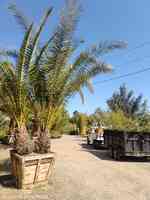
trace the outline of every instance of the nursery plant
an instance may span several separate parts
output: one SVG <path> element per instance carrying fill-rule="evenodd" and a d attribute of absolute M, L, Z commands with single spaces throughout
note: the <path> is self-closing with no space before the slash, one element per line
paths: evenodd
<path fill-rule="evenodd" d="M 126 47 L 126 43 L 121 41 L 105 42 L 100 42 L 99 44 L 90 46 L 81 52 L 79 46 L 83 45 L 83 41 L 77 39 L 75 34 L 80 14 L 80 5 L 75 1 L 68 1 L 60 16 L 60 20 L 56 28 L 46 42 L 41 46 L 40 37 L 44 27 L 53 9 L 51 8 L 47 9 L 39 25 L 36 29 L 34 23 L 28 23 L 24 16 L 18 10 L 15 5 L 12 5 L 8 8 L 13 12 L 15 17 L 21 26 L 23 26 L 25 33 L 20 50 L 1 50 L 1 55 L 6 55 L 14 58 L 14 62 L 2 62 L 0 65 L 0 111 L 4 113 L 11 119 L 12 126 L 11 130 L 15 136 L 15 141 L 14 150 L 21 155 L 28 154 L 33 152 L 45 154 L 51 152 L 49 135 L 57 117 L 66 103 L 77 93 L 79 93 L 83 101 L 84 97 L 82 90 L 83 87 L 87 87 L 92 93 L 93 89 L 91 82 L 91 79 L 99 74 L 111 72 L 112 68 L 110 64 L 105 63 L 101 58 L 102 55 L 116 49 L 121 49 Z M 30 116 L 33 118 L 33 126 L 32 134 L 38 136 L 32 141 L 27 128 Z"/>
<path fill-rule="evenodd" d="M 21 68 L 24 74 L 22 81 L 26 83 L 26 98 L 28 99 L 23 106 L 26 106 L 26 111 L 32 112 L 35 124 L 34 129 L 39 138 L 44 138 L 49 133 L 62 107 L 74 94 L 78 92 L 84 101 L 82 87 L 88 87 L 90 91 L 93 91 L 91 79 L 97 75 L 102 73 L 106 73 L 112 71 L 111 65 L 107 64 L 101 60 L 101 56 L 112 51 L 112 50 L 125 48 L 126 44 L 121 41 L 105 42 L 101 42 L 97 45 L 93 45 L 83 51 L 79 51 L 78 55 L 73 59 L 71 59 L 83 41 L 76 39 L 75 32 L 80 14 L 80 5 L 75 1 L 68 1 L 60 16 L 60 22 L 47 42 L 42 47 L 39 41 L 40 34 L 53 8 L 49 9 L 44 16 L 43 21 L 36 32 L 33 24 L 29 25 L 23 14 L 13 5 L 10 6 L 11 11 L 13 11 L 14 15 L 26 32 L 24 42 L 19 54 L 16 50 L 14 51 L 3 50 L 1 52 L 11 56 L 13 55 L 17 60 L 22 59 L 25 61 L 25 65 L 17 64 L 17 67 Z M 40 139 L 38 139 L 38 144 L 42 147 L 36 149 L 39 151 L 43 152 L 47 151 L 49 146 L 39 144 Z M 42 146 L 47 149 L 43 151 Z M 27 119 L 26 115 L 25 119 Z"/>

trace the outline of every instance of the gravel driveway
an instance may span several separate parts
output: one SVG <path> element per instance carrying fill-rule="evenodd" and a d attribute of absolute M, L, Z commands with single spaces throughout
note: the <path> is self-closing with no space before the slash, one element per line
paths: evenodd
<path fill-rule="evenodd" d="M 0 200 L 150 200 L 150 162 L 138 161 L 133 160 L 123 161 L 119 162 L 111 160 L 108 156 L 106 150 L 95 150 L 87 146 L 84 140 L 77 136 L 63 136 L 63 138 L 52 141 L 52 145 L 53 149 L 56 153 L 56 160 L 55 169 L 51 180 L 49 184 L 46 188 L 41 188 L 35 189 L 31 191 L 21 191 L 14 188 L 6 187 L 0 185 Z M 0 161 L 7 159 L 8 155 L 8 150 L 0 150 Z M 1 175 L 5 173 L 2 170 L 0 165 L 1 172 L 0 170 Z M 0 176 L 0 184 L 2 178 Z"/>

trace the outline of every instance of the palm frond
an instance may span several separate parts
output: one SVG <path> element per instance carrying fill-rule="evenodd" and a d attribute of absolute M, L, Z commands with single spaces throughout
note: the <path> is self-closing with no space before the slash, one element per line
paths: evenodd
<path fill-rule="evenodd" d="M 127 47 L 127 43 L 123 41 L 114 41 L 108 42 L 110 41 L 104 41 L 106 42 L 101 42 L 97 45 L 90 46 L 92 47 L 90 48 L 89 48 L 88 52 L 91 54 L 97 56 L 95 57 L 100 56 L 104 54 L 112 52 L 114 50 L 125 49 Z"/>
<path fill-rule="evenodd" d="M 4 49 L 0 49 L 0 55 L 3 56 L 7 57 L 11 57 L 15 59 L 19 58 L 18 57 L 18 51 L 16 50 L 10 50 Z"/>
<path fill-rule="evenodd" d="M 47 61 L 46 65 L 47 69 L 50 69 L 57 68 L 57 70 L 56 77 L 57 75 L 57 74 L 60 70 L 68 61 L 68 60 L 74 49 L 74 35 L 78 20 L 80 12 L 79 11 L 78 6 L 76 1 L 71 1 L 67 3 L 65 8 L 63 9 L 61 13 L 60 20 L 59 24 L 54 32 L 54 36 L 50 46 L 49 45 Z"/>
<path fill-rule="evenodd" d="M 47 20 L 51 13 L 53 9 L 54 8 L 51 8 L 47 9 L 47 10 L 44 15 L 42 20 L 41 21 L 41 22 L 37 30 L 33 39 L 33 48 L 31 57 L 33 54 L 33 60 L 34 58 L 34 54 L 38 52 L 35 51 L 38 49 L 36 49 L 38 46 L 39 38 L 42 31 L 47 21 Z"/>
<path fill-rule="evenodd" d="M 84 95 L 81 89 L 80 88 L 78 92 L 79 94 L 82 102 L 84 105 L 85 100 L 84 99 Z"/>
<path fill-rule="evenodd" d="M 4 110 L 6 111 L 4 105 L 7 106 L 10 114 L 14 110 L 13 116 L 18 124 L 22 122 L 30 112 L 40 121 L 39 125 L 43 130 L 52 127 L 53 121 L 56 120 L 56 116 L 61 106 L 68 102 L 69 98 L 78 92 L 83 102 L 84 102 L 84 95 L 82 89 L 83 87 L 87 87 L 93 93 L 93 89 L 91 79 L 100 74 L 111 72 L 112 68 L 111 65 L 107 64 L 101 60 L 101 56 L 105 53 L 108 53 L 116 49 L 121 49 L 125 48 L 126 44 L 120 41 L 106 42 L 102 42 L 98 45 L 94 45 L 84 51 L 82 51 L 70 65 L 71 56 L 79 45 L 78 41 L 75 37 L 75 32 L 81 11 L 80 7 L 76 0 L 69 0 L 61 13 L 60 21 L 54 32 L 47 42 L 41 47 L 40 42 L 40 36 L 49 16 L 52 12 L 52 8 L 49 8 L 44 15 L 37 30 L 34 29 L 33 24 L 29 25 L 21 12 L 17 9 L 15 5 L 10 6 L 10 9 L 19 23 L 25 31 L 25 35 L 18 55 L 16 67 L 12 71 L 6 66 L 1 74 L 0 81 L 0 110 Z M 2 96 L 3 92 L 7 101 L 5 102 Z"/>
<path fill-rule="evenodd" d="M 90 79 L 88 80 L 87 81 L 87 87 L 91 93 L 94 93 L 94 90 L 93 85 Z"/>
<path fill-rule="evenodd" d="M 22 45 L 20 49 L 18 60 L 16 68 L 19 83 L 20 81 L 22 82 L 24 78 L 24 75 L 26 75 L 27 69 L 28 71 L 30 59 L 28 59 L 28 56 L 31 54 L 29 46 L 30 46 L 32 32 L 33 24 L 31 24 L 29 28 L 24 37 L 24 39 L 22 43 Z"/>
<path fill-rule="evenodd" d="M 22 27 L 25 32 L 29 29 L 30 25 L 29 21 L 26 17 L 22 12 L 22 11 L 19 10 L 15 4 L 10 4 L 8 8 L 11 12 L 15 18 L 18 24 Z"/>

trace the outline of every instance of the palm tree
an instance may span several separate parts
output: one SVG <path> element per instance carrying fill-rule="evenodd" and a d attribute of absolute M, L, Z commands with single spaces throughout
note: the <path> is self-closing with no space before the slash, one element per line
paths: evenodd
<path fill-rule="evenodd" d="M 120 111 L 121 111 L 128 117 L 133 117 L 131 118 L 142 116 L 146 113 L 147 107 L 147 102 L 145 100 L 143 101 L 142 95 L 140 95 L 136 97 L 134 96 L 134 92 L 132 90 L 128 90 L 125 84 L 124 83 L 121 87 L 120 85 L 119 91 L 114 93 L 113 94 L 111 98 L 107 101 L 108 106 L 110 110 L 115 112 Z"/>
<path fill-rule="evenodd" d="M 29 74 L 30 66 L 32 66 L 32 60 L 35 56 L 37 43 L 39 39 L 40 34 L 46 22 L 46 21 L 52 10 L 50 7 L 46 12 L 40 25 L 37 31 L 34 35 L 32 33 L 33 25 L 32 23 L 26 32 L 20 49 L 17 58 L 16 65 L 14 66 L 10 63 L 6 62 L 2 62 L 0 66 L 1 66 L 0 70 L 1 74 L 0 85 L 0 110 L 9 116 L 14 122 L 16 130 L 15 129 L 16 135 L 16 149 L 20 154 L 24 153 L 28 153 L 31 148 L 31 144 L 27 142 L 29 139 L 27 129 L 26 127 L 28 118 L 31 111 L 30 110 L 31 103 L 30 102 L 30 95 Z"/>
<path fill-rule="evenodd" d="M 44 152 L 48 151 L 43 148 L 50 145 L 46 142 L 43 146 L 40 140 L 42 137 L 44 141 L 54 122 L 56 119 L 60 109 L 65 105 L 74 94 L 78 92 L 84 101 L 84 98 L 81 87 L 88 87 L 90 91 L 93 91 L 90 79 L 101 73 L 106 73 L 112 71 L 111 66 L 102 61 L 100 56 L 115 49 L 122 49 L 127 45 L 123 42 L 118 41 L 110 42 L 104 42 L 93 46 L 79 53 L 75 59 L 72 59 L 72 55 L 76 52 L 77 48 L 81 42 L 77 42 L 75 38 L 75 31 L 78 20 L 80 7 L 75 2 L 75 0 L 73 5 L 70 0 L 66 7 L 61 14 L 60 21 L 56 29 L 52 35 L 42 47 L 39 43 L 39 38 L 42 30 L 53 8 L 48 9 L 37 31 L 35 31 L 33 24 L 25 28 L 26 32 L 21 49 L 17 55 L 15 50 L 15 56 L 17 63 L 15 67 L 11 64 L 2 63 L 3 75 L 4 79 L 9 77 L 8 83 L 4 88 L 10 91 L 5 94 L 10 104 L 10 111 L 8 114 L 12 117 L 10 113 L 14 112 L 13 117 L 19 129 L 25 127 L 30 111 L 33 115 L 35 123 L 36 122 L 39 139 L 37 145 L 38 151 Z M 0 52 L 10 53 L 8 55 L 14 56 L 13 51 L 4 50 Z M 15 8 L 12 7 L 15 14 L 22 22 L 25 19 L 17 15 Z M 4 81 L 2 81 L 2 85 L 4 85 Z M 2 90 L 2 94 L 6 91 Z M 2 97 L 1 100 L 3 102 Z"/>

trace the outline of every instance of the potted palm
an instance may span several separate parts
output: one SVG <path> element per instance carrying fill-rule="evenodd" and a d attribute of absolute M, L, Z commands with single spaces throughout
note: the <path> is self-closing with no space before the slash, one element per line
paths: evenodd
<path fill-rule="evenodd" d="M 87 87 L 91 92 L 93 89 L 90 80 L 98 74 L 110 72 L 112 67 L 100 60 L 100 55 L 112 51 L 112 50 L 125 47 L 125 43 L 121 42 L 106 42 L 95 45 L 78 54 L 71 64 L 70 62 L 70 58 L 77 48 L 82 42 L 75 39 L 75 32 L 79 14 L 80 6 L 77 5 L 75 1 L 69 1 L 69 2 L 61 14 L 60 21 L 53 34 L 43 46 L 40 45 L 39 40 L 40 35 L 47 20 L 52 11 L 52 8 L 48 9 L 45 14 L 38 29 L 36 31 L 33 24 L 30 25 L 26 23 L 24 17 L 17 10 L 15 6 L 11 6 L 10 8 L 15 14 L 20 23 L 25 28 L 25 34 L 20 51 L 10 51 L 4 50 L 0 53 L 15 57 L 16 63 L 15 68 L 12 63 L 1 63 L 0 96 L 0 110 L 9 116 L 14 122 L 13 130 L 15 137 L 15 144 L 13 150 L 11 151 L 12 169 L 12 173 L 16 178 L 17 188 L 24 188 L 43 183 L 47 183 L 49 175 L 51 174 L 51 168 L 54 161 L 54 155 L 51 151 L 50 139 L 49 138 L 52 128 L 63 107 L 74 94 L 78 92 L 84 101 L 83 93 L 81 87 Z M 33 128 L 31 131 L 32 135 L 36 135 L 36 139 L 32 140 L 27 127 L 29 120 L 29 116 L 33 116 Z"/>

